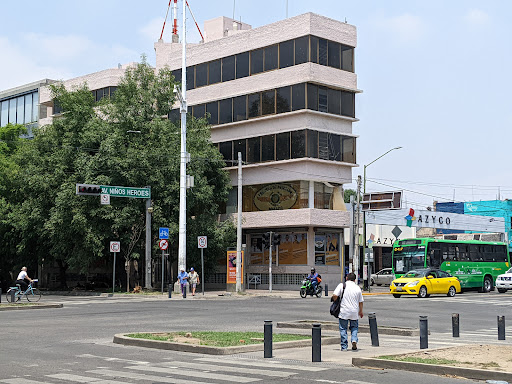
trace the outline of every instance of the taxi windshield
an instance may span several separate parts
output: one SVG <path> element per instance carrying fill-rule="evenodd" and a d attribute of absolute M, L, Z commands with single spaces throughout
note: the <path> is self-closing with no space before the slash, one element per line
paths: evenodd
<path fill-rule="evenodd" d="M 401 277 L 408 278 L 425 277 L 427 271 L 425 270 L 411 270 Z"/>
<path fill-rule="evenodd" d="M 512 273 L 512 268 L 511 268 L 505 273 L 509 274 Z"/>

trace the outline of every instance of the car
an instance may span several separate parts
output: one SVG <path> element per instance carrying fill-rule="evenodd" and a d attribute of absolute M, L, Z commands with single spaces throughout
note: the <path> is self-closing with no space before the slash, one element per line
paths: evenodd
<path fill-rule="evenodd" d="M 409 271 L 397 279 L 393 280 L 390 286 L 390 292 L 395 298 L 399 298 L 403 295 L 416 295 L 421 298 L 429 297 L 432 294 L 445 294 L 449 297 L 453 297 L 457 293 L 461 293 L 461 288 L 459 280 L 455 277 L 444 271 L 432 268 L 428 268 L 424 269 L 417 269 Z"/>
<path fill-rule="evenodd" d="M 497 276 L 496 283 L 496 287 L 499 293 L 505 293 L 508 289 L 512 289 L 512 268 L 510 268 L 505 274 L 501 274 Z"/>
<path fill-rule="evenodd" d="M 371 273 L 370 284 L 372 286 L 375 284 L 379 286 L 382 285 L 390 285 L 391 283 L 395 278 L 391 268 L 384 268 L 376 273 L 372 274 Z"/>

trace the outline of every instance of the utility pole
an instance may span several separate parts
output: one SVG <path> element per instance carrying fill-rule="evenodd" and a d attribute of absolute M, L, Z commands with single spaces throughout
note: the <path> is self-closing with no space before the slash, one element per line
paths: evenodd
<path fill-rule="evenodd" d="M 272 245 L 273 233 L 272 231 L 268 232 L 270 233 L 269 240 L 270 238 L 269 245 L 269 292 L 272 292 Z"/>
<path fill-rule="evenodd" d="M 359 279 L 360 252 L 360 233 L 359 235 L 360 221 L 361 206 L 360 202 L 361 190 L 362 179 L 359 174 L 357 182 L 357 190 L 356 221 L 356 225 L 355 234 L 356 238 L 355 243 L 355 255 L 354 259 L 355 265 L 354 269 L 356 276 L 356 283 L 358 283 Z"/>
<path fill-rule="evenodd" d="M 241 251 L 242 245 L 242 186 L 242 156 L 241 152 L 238 152 L 238 178 L 237 203 L 238 209 L 237 216 L 237 247 L 236 280 L 236 292 L 241 292 L 241 269 L 242 255 Z"/>
<path fill-rule="evenodd" d="M 146 216 L 145 249 L 145 289 L 152 289 L 152 270 L 151 247 L 151 218 L 152 214 L 151 199 L 146 199 Z"/>

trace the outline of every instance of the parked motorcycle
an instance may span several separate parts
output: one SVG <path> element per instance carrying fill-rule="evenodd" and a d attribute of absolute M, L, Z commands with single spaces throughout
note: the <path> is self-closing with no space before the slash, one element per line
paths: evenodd
<path fill-rule="evenodd" d="M 310 279 L 306 278 L 302 281 L 302 285 L 300 289 L 300 295 L 303 299 L 304 298 L 308 295 L 312 296 L 315 295 L 320 298 L 322 293 L 323 287 L 319 284 L 317 284 L 316 291 L 313 287 L 313 285 Z"/>

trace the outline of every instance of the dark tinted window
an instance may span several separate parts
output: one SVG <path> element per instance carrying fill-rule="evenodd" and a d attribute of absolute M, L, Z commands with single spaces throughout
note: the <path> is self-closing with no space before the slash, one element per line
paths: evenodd
<path fill-rule="evenodd" d="M 323 39 L 319 39 L 318 58 L 318 63 L 322 65 L 327 65 L 328 61 L 327 60 L 327 55 L 328 45 L 327 40 Z"/>
<path fill-rule="evenodd" d="M 247 118 L 247 96 L 239 96 L 234 98 L 233 99 L 233 120 L 236 121 L 246 120 Z"/>
<path fill-rule="evenodd" d="M 342 44 L 341 49 L 342 69 L 346 71 L 348 71 L 353 72 L 354 70 L 354 49 L 351 47 L 343 46 Z"/>
<path fill-rule="evenodd" d="M 229 99 L 225 99 L 220 101 L 219 104 L 219 124 L 231 123 L 233 121 L 232 118 L 232 100 L 230 97 Z"/>
<path fill-rule="evenodd" d="M 206 112 L 210 114 L 210 116 L 208 119 L 208 120 L 211 125 L 215 125 L 218 124 L 218 102 L 211 102 L 213 103 L 208 103 L 206 106 Z"/>
<path fill-rule="evenodd" d="M 196 75 L 195 83 L 195 87 L 201 87 L 207 85 L 207 63 L 203 63 L 195 66 L 195 77 Z"/>
<path fill-rule="evenodd" d="M 277 69 L 278 67 L 278 45 L 272 45 L 274 46 L 266 47 L 264 50 L 264 71 L 268 71 L 270 70 Z"/>
<path fill-rule="evenodd" d="M 235 56 L 228 56 L 230 57 L 223 58 L 222 61 L 222 82 L 233 80 L 235 79 Z"/>
<path fill-rule="evenodd" d="M 318 96 L 318 111 L 323 112 L 328 112 L 328 103 L 327 88 L 323 87 L 319 87 Z"/>
<path fill-rule="evenodd" d="M 319 132 L 318 135 L 319 135 L 318 144 L 318 158 L 326 160 L 330 159 L 329 158 L 329 144 L 328 133 L 324 132 Z"/>
<path fill-rule="evenodd" d="M 340 99 L 340 90 L 328 89 L 328 113 L 340 115 L 341 111 L 340 104 L 341 104 Z"/>
<path fill-rule="evenodd" d="M 209 63 L 209 75 L 208 82 L 209 84 L 213 84 L 221 82 L 221 63 L 220 59 L 215 61 Z"/>
<path fill-rule="evenodd" d="M 181 84 L 182 79 L 182 75 L 181 70 L 181 69 L 171 71 L 171 72 L 174 77 L 175 82 Z"/>
<path fill-rule="evenodd" d="M 318 158 L 318 133 L 317 131 L 307 130 L 307 157 Z"/>
<path fill-rule="evenodd" d="M 305 157 L 305 147 L 306 143 L 305 130 L 301 130 L 299 131 L 295 131 L 291 132 L 291 158 L 300 158 Z"/>
<path fill-rule="evenodd" d="M 355 106 L 354 108 L 355 100 L 355 94 L 350 92 L 342 91 L 341 92 L 341 115 L 352 117 L 355 117 Z"/>
<path fill-rule="evenodd" d="M 291 109 L 291 87 L 287 86 L 289 87 L 284 87 L 276 89 L 276 113 L 280 113 L 289 112 Z"/>
<path fill-rule="evenodd" d="M 272 161 L 275 159 L 274 154 L 274 135 L 270 135 L 266 136 L 262 136 L 262 161 Z"/>
<path fill-rule="evenodd" d="M 246 139 L 242 139 L 238 140 L 235 140 L 234 143 L 234 159 L 238 161 L 238 152 L 241 152 L 242 157 L 242 161 L 245 162 L 246 160 Z"/>
<path fill-rule="evenodd" d="M 342 69 L 341 68 L 340 46 L 341 45 L 335 42 L 329 41 L 328 44 L 328 65 L 335 68 L 340 69 Z"/>
<path fill-rule="evenodd" d="M 308 109 L 314 110 L 318 111 L 318 86 L 313 84 L 308 83 L 307 86 L 307 101 Z"/>
<path fill-rule="evenodd" d="M 172 122 L 179 122 L 181 119 L 180 113 L 180 109 L 172 109 L 169 114 L 169 120 Z"/>
<path fill-rule="evenodd" d="M 250 55 L 251 59 L 251 67 L 250 71 L 251 75 L 259 73 L 263 71 L 263 49 L 252 50 Z"/>
<path fill-rule="evenodd" d="M 248 141 L 248 161 L 252 163 L 253 162 L 259 162 L 261 161 L 260 148 L 260 138 L 258 137 L 256 138 L 249 138 Z"/>
<path fill-rule="evenodd" d="M 310 61 L 314 63 L 318 63 L 318 49 L 319 41 L 318 37 L 312 36 L 310 38 L 310 50 L 311 48 L 310 57 Z"/>
<path fill-rule="evenodd" d="M 237 54 L 236 57 L 236 78 L 241 78 L 249 76 L 249 52 L 244 52 L 246 53 Z"/>
<path fill-rule="evenodd" d="M 329 139 L 329 160 L 338 161 L 342 160 L 341 159 L 341 138 L 339 135 L 333 134 L 329 134 L 328 141 Z"/>
<path fill-rule="evenodd" d="M 290 132 L 284 132 L 286 133 L 281 133 L 276 135 L 276 160 L 285 160 L 290 158 Z"/>
<path fill-rule="evenodd" d="M 300 38 L 295 39 L 295 65 L 298 65 L 304 63 L 308 61 L 309 47 L 309 36 L 305 36 Z"/>
<path fill-rule="evenodd" d="M 232 159 L 233 161 L 232 154 L 232 142 L 230 141 L 228 142 L 223 142 L 219 144 L 219 150 L 227 164 L 227 166 L 231 166 L 233 165 L 231 161 Z"/>
<path fill-rule="evenodd" d="M 482 261 L 483 259 L 481 252 L 480 254 L 479 246 L 475 244 L 470 244 L 469 247 L 470 257 L 471 261 Z"/>
<path fill-rule="evenodd" d="M 248 96 L 248 102 L 249 118 L 260 116 L 261 114 L 260 93 L 256 93 Z"/>
<path fill-rule="evenodd" d="M 355 164 L 356 162 L 356 157 L 355 138 L 351 137 L 344 137 L 342 141 L 343 146 L 342 148 L 343 152 L 342 157 L 342 161 Z"/>
<path fill-rule="evenodd" d="M 187 90 L 189 90 L 194 89 L 195 73 L 195 66 L 191 66 L 193 67 L 187 67 L 186 78 L 186 82 Z"/>
<path fill-rule="evenodd" d="M 270 91 L 262 92 L 262 115 L 272 114 L 275 113 L 275 91 L 274 90 Z"/>
<path fill-rule="evenodd" d="M 283 42 L 279 44 L 280 48 L 280 52 L 279 57 L 280 68 L 285 68 L 294 65 L 294 42 L 295 41 L 291 40 L 289 41 Z"/>
<path fill-rule="evenodd" d="M 200 105 L 193 106 L 193 116 L 198 119 L 201 118 L 203 118 L 205 115 L 205 106 L 204 104 L 200 104 Z"/>
<path fill-rule="evenodd" d="M 292 109 L 293 111 L 303 109 L 305 108 L 305 84 L 298 84 L 292 86 Z"/>

